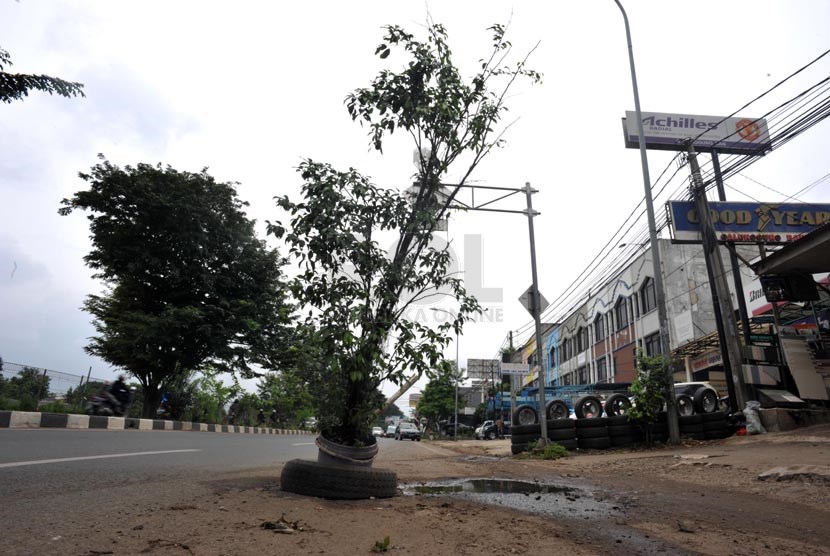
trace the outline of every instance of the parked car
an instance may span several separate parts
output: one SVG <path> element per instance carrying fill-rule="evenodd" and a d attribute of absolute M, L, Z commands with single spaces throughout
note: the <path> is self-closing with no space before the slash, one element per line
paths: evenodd
<path fill-rule="evenodd" d="M 382 437 L 384 434 L 384 430 L 380 427 L 376 426 L 372 428 L 372 435 L 375 437 Z"/>
<path fill-rule="evenodd" d="M 483 432 L 485 428 L 494 428 L 494 420 L 486 420 L 480 425 L 475 429 L 474 434 L 475 439 L 484 439 Z"/>
<path fill-rule="evenodd" d="M 499 437 L 498 430 L 496 423 L 491 420 L 487 420 L 475 430 L 475 438 L 478 439 L 493 440 Z M 502 436 L 510 436 L 510 421 L 503 422 L 502 431 Z"/>
<path fill-rule="evenodd" d="M 439 423 L 440 429 L 443 434 L 447 436 L 455 436 L 456 426 L 459 435 L 465 435 L 469 434 L 473 431 L 473 427 L 460 422 L 456 425 L 455 421 L 450 420 L 442 421 Z"/>
<path fill-rule="evenodd" d="M 385 434 L 385 436 L 389 438 L 393 438 L 395 436 L 396 430 L 396 425 L 388 425 Z"/>
<path fill-rule="evenodd" d="M 414 441 L 421 441 L 421 432 L 414 423 L 406 422 L 402 422 L 397 425 L 395 432 L 395 439 L 397 440 L 410 439 Z"/>

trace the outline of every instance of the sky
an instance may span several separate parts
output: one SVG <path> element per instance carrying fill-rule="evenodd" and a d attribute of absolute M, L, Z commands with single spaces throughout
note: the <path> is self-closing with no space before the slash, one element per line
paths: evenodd
<path fill-rule="evenodd" d="M 205 167 L 219 180 L 239 182 L 238 191 L 263 238 L 265 221 L 280 218 L 273 197 L 299 194 L 298 163 L 305 157 L 359 170 L 384 187 L 406 188 L 413 172 L 413 147 L 402 134 L 394 136 L 381 155 L 370 149 L 365 129 L 351 121 L 342 101 L 351 90 L 366 86 L 382 67 L 401 68 L 401 54 L 382 61 L 373 55 L 387 23 L 421 34 L 428 17 L 447 26 L 456 64 L 469 76 L 489 49 L 489 25 L 509 22 L 508 34 L 516 59 L 535 48 L 527 64 L 544 75 L 542 84 L 519 83 L 510 94 L 506 147 L 491 154 L 472 177 L 476 184 L 505 187 L 533 186 L 540 290 L 548 300 L 569 303 L 562 294 L 596 256 L 644 196 L 639 152 L 624 147 L 621 120 L 633 102 L 623 19 L 613 0 L 556 1 L 346 2 L 324 0 L 289 3 L 270 2 L 23 0 L 0 2 L 0 46 L 11 54 L 14 72 L 46 74 L 84 83 L 85 98 L 65 99 L 34 92 L 22 102 L 0 105 L 0 357 L 7 361 L 65 372 L 106 378 L 114 372 L 107 363 L 86 354 L 83 349 L 94 332 L 89 316 L 80 309 L 85 296 L 101 289 L 82 260 L 91 247 L 85 214 L 58 215 L 59 202 L 85 187 L 76 174 L 93 166 L 101 152 L 114 164 L 160 163 L 195 172 Z M 824 0 L 667 2 L 658 0 L 627 0 L 642 110 L 727 116 L 830 47 L 830 3 Z M 460 268 L 489 309 L 485 318 L 466 327 L 457 345 L 462 368 L 468 358 L 494 358 L 510 330 L 526 330 L 530 317 L 517 300 L 531 283 L 527 222 L 521 215 L 466 212 L 454 215 L 441 239 L 450 242 Z M 828 173 L 829 123 L 823 122 L 730 180 L 728 200 L 780 201 Z M 756 116 L 830 74 L 830 62 L 824 60 L 740 115 Z M 439 322 L 454 306 L 450 299 L 419 308 L 414 317 Z M 649 152 L 652 178 L 671 162 L 672 153 Z M 828 202 L 830 187 L 825 181 L 798 200 Z M 522 209 L 522 198 L 500 201 L 499 208 Z M 453 360 L 457 347 L 451 343 L 445 355 Z"/>

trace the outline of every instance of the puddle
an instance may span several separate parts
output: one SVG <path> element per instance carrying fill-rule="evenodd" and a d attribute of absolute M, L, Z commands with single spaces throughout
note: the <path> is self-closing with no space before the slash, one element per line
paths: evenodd
<path fill-rule="evenodd" d="M 601 517 L 618 515 L 623 511 L 619 505 L 598 497 L 588 488 L 571 484 L 530 482 L 507 479 L 481 479 L 456 480 L 402 485 L 403 495 L 454 497 L 491 505 L 495 505 L 538 514 L 574 517 Z"/>

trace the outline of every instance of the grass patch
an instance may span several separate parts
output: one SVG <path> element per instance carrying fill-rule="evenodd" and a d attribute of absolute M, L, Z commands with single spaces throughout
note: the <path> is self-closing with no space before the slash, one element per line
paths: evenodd
<path fill-rule="evenodd" d="M 569 456 L 569 451 L 563 446 L 554 442 L 550 442 L 545 446 L 540 439 L 535 446 L 529 447 L 527 451 L 521 453 L 516 455 L 517 458 L 522 459 L 554 460 Z"/>

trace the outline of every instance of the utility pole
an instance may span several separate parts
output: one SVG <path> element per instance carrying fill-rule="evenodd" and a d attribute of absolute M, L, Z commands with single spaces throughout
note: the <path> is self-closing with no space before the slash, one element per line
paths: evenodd
<path fill-rule="evenodd" d="M 719 301 L 714 309 L 720 313 L 723 324 L 724 340 L 727 348 L 731 377 L 727 376 L 727 383 L 734 382 L 734 400 L 739 408 L 743 407 L 746 398 L 742 364 L 741 349 L 732 301 L 726 280 L 724 267 L 711 220 L 706 195 L 693 145 L 689 140 L 687 147 L 692 176 L 692 184 L 691 191 L 695 200 L 700 226 L 704 256 L 707 266 L 710 270 L 710 276 L 714 281 Z"/>
<path fill-rule="evenodd" d="M 536 192 L 527 182 L 525 186 L 527 205 L 526 213 L 528 217 L 529 235 L 531 258 L 532 281 L 531 302 L 531 311 L 535 325 L 536 358 L 538 366 L 539 398 L 539 417 L 541 438 L 544 445 L 548 445 L 547 424 L 547 414 L 545 406 L 546 369 L 544 359 L 544 351 L 542 347 L 541 316 L 541 299 L 538 284 L 534 228 L 533 223 L 533 218 L 536 214 L 532 207 L 532 194 Z"/>

